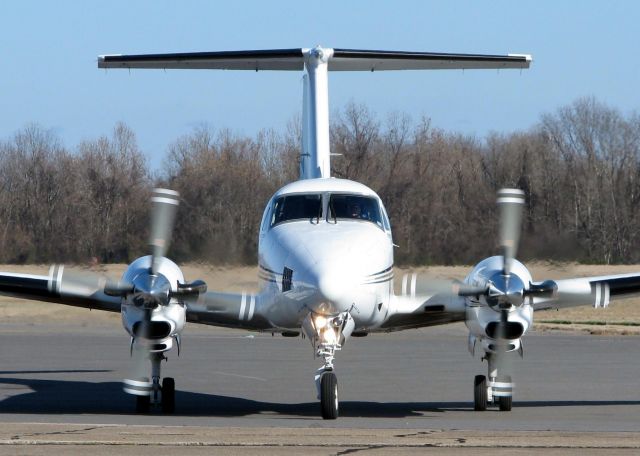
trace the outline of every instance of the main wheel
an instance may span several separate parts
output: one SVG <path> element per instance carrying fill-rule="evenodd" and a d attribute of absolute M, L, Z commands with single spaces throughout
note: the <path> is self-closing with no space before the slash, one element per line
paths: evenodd
<path fill-rule="evenodd" d="M 150 396 L 148 395 L 137 395 L 136 398 L 136 412 L 139 413 L 149 413 L 150 409 Z"/>
<path fill-rule="evenodd" d="M 168 377 L 163 379 L 161 392 L 162 394 L 162 411 L 166 413 L 173 413 L 175 410 L 175 382 L 173 378 Z"/>
<path fill-rule="evenodd" d="M 512 396 L 500 396 L 498 397 L 499 409 L 501 411 L 511 411 L 512 407 Z M 511 384 L 512 380 L 510 376 L 506 376 L 503 380 L 505 382 Z M 512 393 L 513 395 L 513 390 Z"/>
<path fill-rule="evenodd" d="M 476 375 L 474 381 L 474 411 L 485 411 L 487 408 L 487 388 L 486 377 L 483 375 Z"/>
<path fill-rule="evenodd" d="M 338 387 L 336 375 L 332 372 L 327 372 L 322 375 L 320 388 L 321 392 L 321 397 L 320 402 L 321 408 L 321 412 L 323 419 L 336 419 L 338 416 L 338 409 L 339 405 L 338 396 Z"/>
<path fill-rule="evenodd" d="M 499 410 L 502 411 L 511 411 L 512 407 L 512 396 L 501 396 L 498 398 L 499 404 Z"/>

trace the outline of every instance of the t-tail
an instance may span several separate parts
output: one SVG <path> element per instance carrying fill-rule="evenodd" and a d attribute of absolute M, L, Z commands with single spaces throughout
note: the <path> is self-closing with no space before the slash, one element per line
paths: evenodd
<path fill-rule="evenodd" d="M 330 178 L 330 155 L 328 80 L 328 71 L 366 71 L 409 70 L 466 69 L 528 69 L 532 60 L 530 55 L 512 54 L 500 55 L 460 54 L 421 52 L 362 50 L 317 47 L 309 48 L 205 52 L 131 55 L 104 55 L 99 57 L 98 64 L 100 68 L 195 69 L 213 69 L 262 71 L 267 70 L 304 71 L 303 84 L 302 148 L 300 163 L 300 179 Z"/>

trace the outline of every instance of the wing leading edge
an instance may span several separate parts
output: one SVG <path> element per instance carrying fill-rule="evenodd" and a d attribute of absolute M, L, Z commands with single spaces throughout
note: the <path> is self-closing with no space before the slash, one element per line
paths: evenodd
<path fill-rule="evenodd" d="M 534 298 L 533 306 L 535 310 L 556 309 L 587 305 L 595 307 L 607 307 L 610 301 L 640 296 L 640 273 L 624 274 L 557 280 L 554 281 L 557 287 L 553 296 L 547 297 Z"/>
<path fill-rule="evenodd" d="M 106 295 L 103 291 L 105 282 L 86 283 L 78 284 L 63 282 L 64 268 L 60 266 L 52 266 L 47 276 L 41 275 L 22 274 L 6 272 L 0 272 L 0 295 L 55 303 L 114 312 L 120 312 L 121 308 L 120 298 Z"/>
<path fill-rule="evenodd" d="M 262 303 L 261 296 L 245 293 L 238 294 L 230 293 L 224 293 L 209 291 L 198 296 L 197 300 L 187 301 L 187 321 L 215 326 L 253 330 L 263 330 L 272 329 L 273 325 L 259 312 Z"/>

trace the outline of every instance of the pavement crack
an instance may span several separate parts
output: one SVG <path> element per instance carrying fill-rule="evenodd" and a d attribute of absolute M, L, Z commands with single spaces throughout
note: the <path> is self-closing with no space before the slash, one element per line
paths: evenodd
<path fill-rule="evenodd" d="M 380 449 L 385 448 L 388 446 L 386 445 L 367 445 L 369 446 L 354 448 L 350 448 L 336 453 L 336 456 L 340 456 L 357 453 L 358 452 Z"/>
<path fill-rule="evenodd" d="M 430 430 L 428 431 L 421 431 L 413 433 L 405 434 L 397 434 L 393 436 L 395 437 L 404 438 L 409 437 L 413 437 L 425 435 L 430 435 L 435 433 L 439 431 Z"/>
<path fill-rule="evenodd" d="M 36 437 L 58 435 L 81 434 L 100 428 L 98 426 L 91 427 L 76 429 L 72 429 L 61 431 L 48 432 L 44 432 L 25 434 L 20 434 L 12 436 L 10 440 L 19 440 L 26 437 Z"/>

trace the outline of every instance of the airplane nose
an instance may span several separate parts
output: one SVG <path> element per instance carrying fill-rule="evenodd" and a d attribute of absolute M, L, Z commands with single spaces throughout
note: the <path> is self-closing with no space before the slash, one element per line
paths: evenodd
<path fill-rule="evenodd" d="M 334 303 L 338 303 L 343 300 L 348 290 L 347 282 L 348 280 L 342 275 L 332 273 L 330 274 L 325 274 L 320 276 L 318 283 L 318 290 L 324 299 Z"/>
<path fill-rule="evenodd" d="M 332 264 L 331 268 L 327 267 L 320 268 L 317 278 L 317 289 L 322 301 L 334 308 L 334 310 L 339 312 L 349 310 L 354 300 L 354 293 L 357 286 L 357 279 L 352 272 L 345 268 Z"/>

